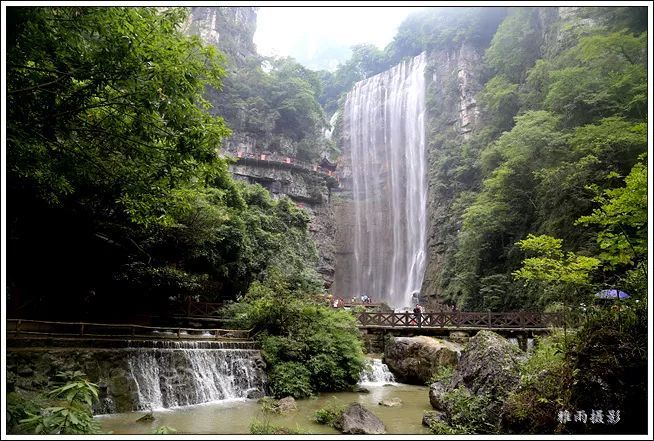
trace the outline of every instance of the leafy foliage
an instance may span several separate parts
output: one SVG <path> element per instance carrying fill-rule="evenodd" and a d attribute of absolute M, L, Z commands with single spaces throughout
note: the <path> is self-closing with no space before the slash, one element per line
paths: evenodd
<path fill-rule="evenodd" d="M 274 262 L 292 277 L 296 273 L 308 273 L 318 255 L 307 234 L 308 215 L 287 200 L 273 201 L 264 189 L 235 182 L 228 173 L 228 162 L 217 154 L 217 146 L 230 133 L 221 117 L 211 116 L 205 88 L 220 88 L 224 61 L 213 47 L 204 47 L 198 37 L 183 36 L 178 29 L 187 16 L 185 8 L 122 8 L 51 7 L 47 8 L 11 8 L 11 40 L 8 45 L 8 170 L 11 263 L 9 297 L 15 308 L 33 304 L 32 315 L 56 315 L 61 318 L 75 314 L 125 317 L 113 305 L 124 301 L 134 313 L 146 311 L 166 318 L 185 296 L 202 297 L 206 300 L 233 299 L 245 293 L 254 280 L 261 280 Z M 315 118 L 320 108 L 310 97 L 319 86 L 309 72 L 288 61 L 280 61 L 276 71 L 285 78 L 274 104 L 294 128 L 308 122 L 293 118 Z M 41 277 L 34 277 L 35 255 Z"/>
<path fill-rule="evenodd" d="M 236 318 L 239 324 L 260 333 L 258 337 L 262 346 L 262 352 L 270 370 L 270 387 L 274 396 L 281 397 L 288 395 L 301 398 L 323 391 L 347 390 L 357 382 L 365 364 L 362 347 L 354 320 L 350 313 L 325 306 L 319 287 L 314 282 L 302 278 L 302 273 L 291 279 L 274 269 L 263 282 L 255 282 L 242 301 L 231 306 L 227 314 Z"/>
<path fill-rule="evenodd" d="M 47 401 L 46 407 L 41 408 L 36 411 L 26 410 L 26 418 L 21 419 L 18 429 L 36 434 L 91 434 L 99 432 L 99 424 L 93 420 L 92 409 L 93 402 L 98 400 L 98 389 L 96 385 L 88 381 L 82 372 L 77 371 L 73 372 L 68 371 L 57 374 L 59 378 L 57 386 L 46 393 Z"/>
<path fill-rule="evenodd" d="M 334 423 L 338 417 L 342 414 L 346 407 L 345 404 L 340 401 L 334 396 L 325 406 L 317 410 L 314 415 L 314 421 L 320 424 L 324 424 L 333 427 Z"/>
<path fill-rule="evenodd" d="M 448 409 L 447 415 L 449 427 L 440 424 L 431 429 L 433 433 L 448 434 L 482 434 L 495 433 L 497 428 L 493 422 L 494 418 L 487 413 L 491 407 L 492 397 L 484 394 L 473 395 L 464 387 L 460 387 L 444 394 L 443 400 L 447 403 Z"/>
<path fill-rule="evenodd" d="M 439 218 L 444 262 L 438 275 L 430 275 L 438 296 L 457 302 L 462 308 L 499 310 L 545 307 L 555 296 L 551 284 L 519 283 L 510 276 L 521 268 L 522 251 L 516 244 L 531 234 L 561 238 L 566 245 L 565 253 L 576 250 L 575 256 L 600 258 L 603 271 L 590 272 L 585 285 L 629 286 L 641 291 L 644 286 L 643 257 L 643 232 L 628 226 L 626 239 L 618 222 L 612 227 L 599 221 L 597 203 L 604 204 L 646 150 L 645 53 L 647 35 L 642 26 L 643 10 L 638 8 L 618 8 L 612 9 L 582 8 L 566 16 L 557 16 L 545 8 L 510 8 L 507 16 L 497 29 L 484 55 L 488 70 L 479 69 L 478 76 L 490 75 L 478 97 L 482 112 L 478 124 L 465 137 L 451 131 L 448 120 L 457 103 L 454 98 L 447 104 L 450 95 L 456 97 L 457 83 L 444 81 L 450 92 L 430 90 L 431 100 L 438 96 L 439 100 L 430 105 L 433 113 L 429 125 L 430 147 L 439 151 L 432 159 L 430 178 L 435 200 L 431 204 L 447 215 Z M 623 203 L 623 212 L 637 223 L 645 202 L 642 198 Z M 633 238 L 635 250 L 628 243 Z"/>
<path fill-rule="evenodd" d="M 159 426 L 153 433 L 153 434 L 164 435 L 174 434 L 178 432 L 177 431 L 176 429 L 172 427 L 163 425 L 165 426 Z"/>
<path fill-rule="evenodd" d="M 559 410 L 565 408 L 569 402 L 572 378 L 572 368 L 566 359 L 565 354 L 567 349 L 562 332 L 557 332 L 537 340 L 534 351 L 530 356 L 521 366 L 521 376 L 518 388 L 510 393 L 505 402 L 502 409 L 502 425 L 504 430 L 512 432 L 527 433 L 547 433 L 558 432 L 564 427 L 558 427 L 557 415 Z"/>

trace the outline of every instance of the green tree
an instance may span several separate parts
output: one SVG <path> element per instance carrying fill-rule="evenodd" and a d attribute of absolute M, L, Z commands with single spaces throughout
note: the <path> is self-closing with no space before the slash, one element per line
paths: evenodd
<path fill-rule="evenodd" d="M 626 266 L 630 268 L 637 268 L 642 272 L 643 280 L 647 279 L 647 169 L 645 163 L 645 154 L 640 157 L 640 162 L 635 165 L 625 180 L 625 186 L 613 189 L 606 190 L 594 199 L 601 206 L 593 210 L 592 214 L 579 218 L 577 224 L 588 225 L 595 225 L 601 229 L 596 238 L 601 251 L 599 255 L 603 262 L 611 268 L 618 266 Z"/>
<path fill-rule="evenodd" d="M 243 300 L 231 306 L 226 314 L 235 318 L 240 325 L 252 329 L 257 333 L 262 346 L 262 352 L 270 373 L 271 390 L 277 398 L 289 395 L 302 399 L 317 392 L 347 390 L 357 382 L 365 365 L 362 346 L 353 316 L 348 311 L 336 310 L 325 304 L 320 287 L 313 284 L 310 279 L 303 282 L 300 275 L 292 280 L 274 267 L 264 281 L 254 283 Z"/>

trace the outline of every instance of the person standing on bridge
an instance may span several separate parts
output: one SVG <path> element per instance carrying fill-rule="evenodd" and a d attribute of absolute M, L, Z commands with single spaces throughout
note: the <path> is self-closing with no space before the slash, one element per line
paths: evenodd
<path fill-rule="evenodd" d="M 421 304 L 416 304 L 416 305 L 413 311 L 415 315 L 416 321 L 418 327 L 421 327 L 422 315 L 422 309 L 420 305 Z"/>

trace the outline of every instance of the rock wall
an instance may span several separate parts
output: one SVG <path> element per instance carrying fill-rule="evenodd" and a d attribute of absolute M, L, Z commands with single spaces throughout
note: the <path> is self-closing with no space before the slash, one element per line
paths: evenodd
<path fill-rule="evenodd" d="M 326 288 L 330 288 L 334 281 L 336 259 L 334 242 L 335 232 L 335 213 L 332 201 L 332 193 L 324 177 L 317 173 L 296 169 L 276 166 L 272 164 L 265 165 L 254 165 L 232 164 L 229 169 L 235 178 L 253 184 L 259 184 L 268 189 L 272 196 L 276 198 L 286 195 L 309 213 L 310 218 L 309 231 L 316 244 L 319 254 L 319 261 L 316 269 L 323 279 Z"/>
<path fill-rule="evenodd" d="M 435 139 L 443 139 L 462 145 L 468 138 L 470 132 L 479 124 L 480 110 L 477 104 L 476 96 L 482 89 L 483 49 L 463 44 L 456 49 L 439 51 L 431 54 L 427 75 L 431 76 L 428 88 L 427 120 L 428 158 L 428 196 L 427 215 L 428 219 L 427 244 L 427 263 L 422 288 L 422 297 L 437 297 L 448 251 L 454 247 L 448 241 L 454 237 L 453 231 L 448 231 L 451 200 L 440 191 L 439 178 L 434 174 L 439 158 L 441 146 Z"/>
<path fill-rule="evenodd" d="M 256 7 L 192 7 L 189 17 L 184 27 L 184 32 L 189 34 L 198 35 L 207 43 L 217 46 L 228 58 L 228 68 L 245 64 L 246 60 L 256 55 L 256 48 L 253 41 L 253 37 L 256 30 Z"/>

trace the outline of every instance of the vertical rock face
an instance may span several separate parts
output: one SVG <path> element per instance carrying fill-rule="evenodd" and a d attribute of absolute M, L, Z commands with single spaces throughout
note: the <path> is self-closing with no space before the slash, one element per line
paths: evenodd
<path fill-rule="evenodd" d="M 483 49 L 463 44 L 456 49 L 439 51 L 430 54 L 428 66 L 428 85 L 429 105 L 427 109 L 428 117 L 428 135 L 431 139 L 436 135 L 463 144 L 479 121 L 480 111 L 477 105 L 476 96 L 482 89 Z M 450 215 L 451 195 L 444 195 L 439 190 L 439 178 L 434 175 L 440 155 L 440 144 L 429 142 L 427 149 L 428 160 L 427 249 L 427 262 L 422 288 L 422 294 L 427 297 L 438 296 L 447 252 L 454 247 L 448 240 L 454 237 L 456 231 L 448 231 L 446 227 Z"/>
<path fill-rule="evenodd" d="M 247 59 L 256 56 L 256 48 L 253 41 L 254 34 L 256 30 L 256 7 L 193 7 L 184 31 L 189 34 L 199 35 L 206 43 L 214 45 L 227 54 L 230 62 L 237 66 L 243 65 Z"/>
<path fill-rule="evenodd" d="M 230 170 L 236 179 L 260 184 L 269 190 L 273 197 L 288 196 L 307 210 L 311 218 L 309 229 L 319 251 L 319 261 L 317 270 L 324 280 L 326 287 L 330 287 L 334 279 L 335 258 L 333 242 L 334 234 L 334 216 L 330 201 L 329 190 L 324 179 L 318 175 L 288 168 L 282 169 L 264 162 L 257 164 L 236 164 L 231 166 Z M 224 81 L 238 82 L 239 69 L 258 57 L 253 39 L 256 28 L 256 7 L 193 7 L 184 29 L 185 33 L 200 36 L 204 42 L 217 46 L 227 57 L 228 78 Z M 271 139 L 250 133 L 245 128 L 247 124 L 247 114 L 229 121 L 233 134 L 229 139 L 225 139 L 220 149 L 224 153 L 234 156 L 237 152 L 250 153 L 265 151 Z M 228 99 L 215 90 L 208 90 L 207 99 L 214 103 L 216 113 L 230 105 Z M 278 153 L 292 157 L 296 149 L 291 141 L 280 136 Z"/>
<path fill-rule="evenodd" d="M 352 286 L 343 287 L 345 296 L 367 294 L 394 307 L 409 306 L 413 292 L 419 292 L 422 282 L 425 261 L 426 205 L 426 169 L 424 124 L 425 102 L 425 71 L 426 57 L 425 53 L 356 84 L 348 94 L 344 107 L 343 122 L 346 141 L 345 150 L 351 161 L 352 185 L 354 208 L 354 266 L 352 270 Z"/>

